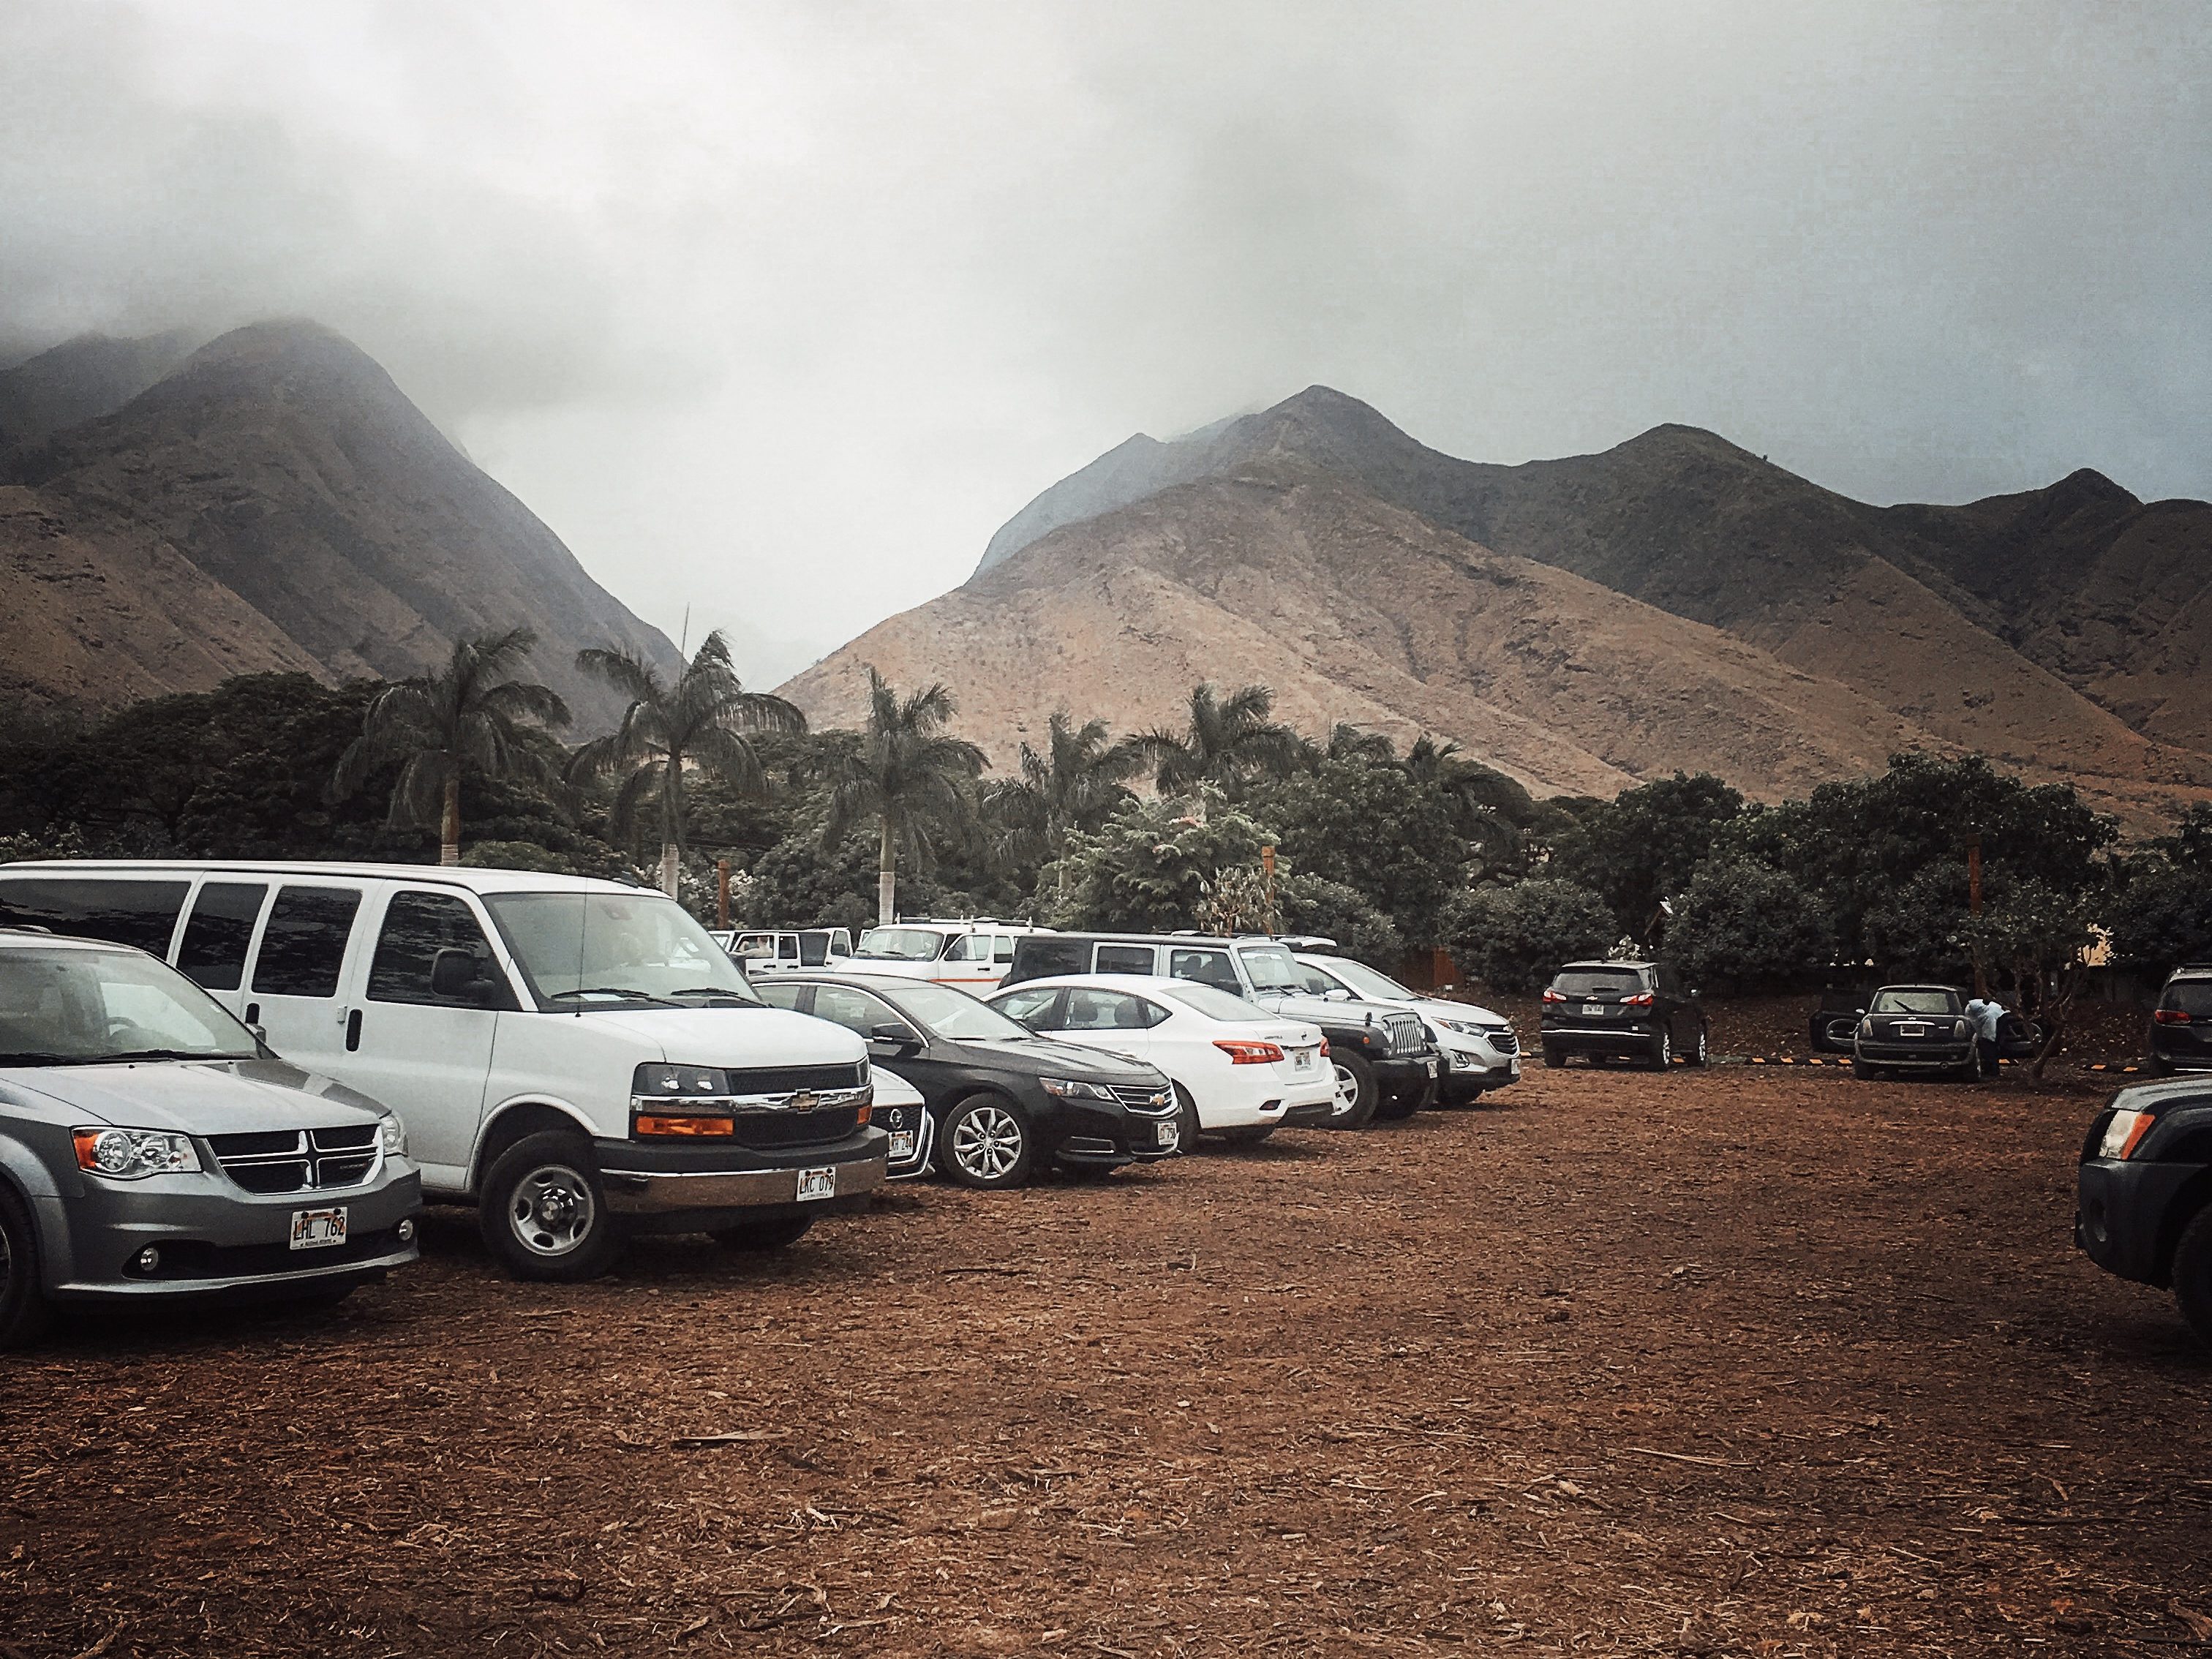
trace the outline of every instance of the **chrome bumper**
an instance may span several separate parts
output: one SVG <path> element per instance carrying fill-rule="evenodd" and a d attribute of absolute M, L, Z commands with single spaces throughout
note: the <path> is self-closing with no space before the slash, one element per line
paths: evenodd
<path fill-rule="evenodd" d="M 798 1188 L 802 1168 L 793 1167 L 738 1171 L 651 1172 L 603 1169 L 600 1180 L 611 1210 L 617 1213 L 640 1214 L 699 1210 L 744 1210 L 799 1205 Z M 836 1173 L 834 1193 L 806 1202 L 831 1202 L 865 1194 L 883 1184 L 888 1175 L 887 1154 L 881 1148 L 869 1154 L 807 1165 L 805 1170 L 833 1169 Z"/>

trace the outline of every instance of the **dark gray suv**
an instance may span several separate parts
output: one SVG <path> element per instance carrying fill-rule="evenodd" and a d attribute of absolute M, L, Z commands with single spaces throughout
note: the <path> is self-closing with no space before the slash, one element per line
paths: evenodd
<path fill-rule="evenodd" d="M 338 1299 L 360 1283 L 416 1258 L 421 1188 L 399 1121 L 376 1102 L 286 1063 L 193 981 L 140 950 L 28 931 L 0 930 L 0 1349 L 33 1340 L 56 1303 L 196 1297 Z"/>

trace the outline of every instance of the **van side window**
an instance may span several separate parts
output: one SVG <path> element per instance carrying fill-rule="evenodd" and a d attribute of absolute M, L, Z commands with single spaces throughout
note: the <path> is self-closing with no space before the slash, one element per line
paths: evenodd
<path fill-rule="evenodd" d="M 337 993 L 348 940 L 362 895 L 356 889 L 288 885 L 280 890 L 267 921 L 253 970 L 252 991 L 259 994 L 331 999 Z"/>
<path fill-rule="evenodd" d="M 165 958 L 190 883 L 106 878 L 40 877 L 0 880 L 0 925 L 41 928 L 54 934 L 98 939 L 137 948 Z"/>
<path fill-rule="evenodd" d="M 1215 950 L 1176 949 L 1170 952 L 1169 975 L 1209 985 L 1234 995 L 1242 995 L 1242 986 L 1225 951 Z"/>
<path fill-rule="evenodd" d="M 1022 978 L 1045 977 L 1085 972 L 1089 943 L 1080 939 L 1041 937 L 1024 939 L 1018 968 Z"/>
<path fill-rule="evenodd" d="M 966 963 L 989 961 L 991 953 L 991 940 L 988 935 L 969 934 L 954 940 L 944 954 L 944 960 Z"/>
<path fill-rule="evenodd" d="M 995 963 L 1011 964 L 1013 957 L 1014 941 L 1010 936 L 994 936 L 991 959 Z"/>
<path fill-rule="evenodd" d="M 367 988 L 367 998 L 379 1001 L 449 1006 L 482 1006 L 476 1000 L 439 998 L 432 988 L 432 964 L 437 951 L 458 948 L 487 961 L 492 953 L 480 925 L 465 901 L 453 895 L 403 891 L 391 898 L 380 930 Z"/>
<path fill-rule="evenodd" d="M 194 902 L 179 951 L 177 967 L 205 989 L 232 992 L 240 988 L 254 926 L 269 889 L 266 883 L 204 883 Z"/>
<path fill-rule="evenodd" d="M 1100 974 L 1151 975 L 1155 972 L 1155 948 L 1148 945 L 1133 946 L 1101 944 L 1097 950 L 1095 971 Z"/>

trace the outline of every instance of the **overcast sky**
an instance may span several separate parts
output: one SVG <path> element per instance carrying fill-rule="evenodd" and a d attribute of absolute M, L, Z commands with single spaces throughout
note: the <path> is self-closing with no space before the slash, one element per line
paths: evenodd
<path fill-rule="evenodd" d="M 994 529 L 1038 490 L 1138 429 L 1164 436 L 1323 381 L 1368 400 L 1425 442 L 1500 462 L 1602 448 L 1667 420 L 1705 425 L 1823 483 L 1870 501 L 1967 499 L 2096 466 L 2144 496 L 2212 494 L 2212 4 L 1743 1 L 1740 3 L 1243 3 L 755 4 L 7 0 L 0 7 L 0 362 L 69 337 L 307 313 L 348 332 L 635 610 L 668 631 L 742 629 L 748 678 L 769 684 L 878 619 L 963 580 Z"/>

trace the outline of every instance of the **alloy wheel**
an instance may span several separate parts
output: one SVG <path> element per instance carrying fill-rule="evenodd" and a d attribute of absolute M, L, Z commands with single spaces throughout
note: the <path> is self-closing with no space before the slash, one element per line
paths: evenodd
<path fill-rule="evenodd" d="M 994 1181 L 1004 1178 L 1018 1165 L 1023 1149 L 1024 1131 L 1020 1123 L 1004 1108 L 986 1103 L 969 1112 L 957 1124 L 951 1137 L 951 1155 L 962 1171 L 977 1181 Z"/>
<path fill-rule="evenodd" d="M 1345 1117 L 1356 1110 L 1360 1091 L 1359 1079 L 1341 1062 L 1334 1066 L 1335 1085 L 1335 1098 L 1332 1114 L 1333 1117 Z"/>
<path fill-rule="evenodd" d="M 587 1182 L 577 1171 L 560 1164 L 548 1164 L 532 1171 L 517 1184 L 508 1207 L 508 1223 L 515 1238 L 534 1255 L 553 1258 L 575 1251 L 590 1236 L 596 1220 L 596 1204 Z"/>

